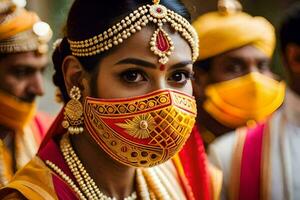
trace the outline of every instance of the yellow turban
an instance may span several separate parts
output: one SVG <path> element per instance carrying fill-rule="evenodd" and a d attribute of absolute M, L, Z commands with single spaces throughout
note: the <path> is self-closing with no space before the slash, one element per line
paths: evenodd
<path fill-rule="evenodd" d="M 230 50 L 238 48 L 247 45 L 253 45 L 264 53 L 269 57 L 271 57 L 274 51 L 276 39 L 275 38 L 275 32 L 274 28 L 265 18 L 261 17 L 254 17 L 243 12 L 238 12 L 230 14 L 225 15 L 218 12 L 212 12 L 201 16 L 196 19 L 193 24 L 198 34 L 199 38 L 199 46 L 200 54 L 197 60 L 203 60 L 212 57 Z"/>
<path fill-rule="evenodd" d="M 47 42 L 51 39 L 52 33 L 50 27 L 46 24 L 40 21 L 40 20 L 36 13 L 30 12 L 23 8 L 16 5 L 10 0 L 1 0 L 0 3 L 0 53 L 12 53 L 28 51 L 38 50 L 44 53 L 48 49 Z"/>

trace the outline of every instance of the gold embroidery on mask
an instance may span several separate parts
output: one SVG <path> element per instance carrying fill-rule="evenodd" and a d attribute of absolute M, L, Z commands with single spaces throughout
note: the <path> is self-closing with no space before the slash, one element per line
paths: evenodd
<path fill-rule="evenodd" d="M 147 114 L 134 117 L 132 120 L 125 120 L 125 123 L 118 123 L 117 125 L 124 129 L 128 134 L 135 138 L 141 139 L 145 139 L 150 137 L 150 133 L 152 132 L 155 127 L 156 124 L 153 117 L 148 113 Z"/>
<path fill-rule="evenodd" d="M 196 109 L 194 98 L 175 91 L 160 91 L 143 97 L 132 98 L 128 100 L 124 99 L 105 102 L 90 98 L 85 103 L 85 110 L 86 126 L 89 132 L 95 140 L 101 147 L 105 151 L 114 159 L 126 165 L 138 167 L 150 167 L 165 162 L 178 152 L 188 138 L 195 123 Z"/>

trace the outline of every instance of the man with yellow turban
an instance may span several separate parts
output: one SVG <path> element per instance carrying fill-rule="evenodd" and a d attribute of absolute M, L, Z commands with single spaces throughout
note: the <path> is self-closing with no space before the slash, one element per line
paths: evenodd
<path fill-rule="evenodd" d="M 212 142 L 215 138 L 240 126 L 252 126 L 259 122 L 263 121 L 281 105 L 284 97 L 284 83 L 276 80 L 269 67 L 271 58 L 275 47 L 275 32 L 273 27 L 264 17 L 254 17 L 246 13 L 241 11 L 241 5 L 236 0 L 219 0 L 219 11 L 205 14 L 197 18 L 193 24 L 197 31 L 199 36 L 199 45 L 200 55 L 194 66 L 195 75 L 194 88 L 194 94 L 198 101 L 198 127 L 206 144 L 207 145 Z"/>
<path fill-rule="evenodd" d="M 36 107 L 35 100 L 37 96 L 43 95 L 44 91 L 43 86 L 43 72 L 48 63 L 48 57 L 47 55 L 48 47 L 47 43 L 52 36 L 52 32 L 48 24 L 41 22 L 39 18 L 36 14 L 16 5 L 12 0 L 0 0 L 0 78 L 1 82 L 0 87 L 0 186 L 5 185 L 11 178 L 16 170 L 23 166 L 27 162 L 35 155 L 37 148 L 47 128 L 47 124 L 51 123 L 47 117 L 41 114 L 36 114 Z"/>
<path fill-rule="evenodd" d="M 289 80 L 284 103 L 277 111 L 264 122 L 259 124 L 255 127 L 249 128 L 240 128 L 233 132 L 219 138 L 209 146 L 209 157 L 212 163 L 222 170 L 224 175 L 222 193 L 222 199 L 238 200 L 236 199 L 245 200 L 259 199 L 266 200 L 272 199 L 281 200 L 293 200 L 300 199 L 300 183 L 299 179 L 300 159 L 300 153 L 299 149 L 300 141 L 300 59 L 300 3 L 289 10 L 280 28 L 280 37 L 281 50 L 283 61 Z"/>

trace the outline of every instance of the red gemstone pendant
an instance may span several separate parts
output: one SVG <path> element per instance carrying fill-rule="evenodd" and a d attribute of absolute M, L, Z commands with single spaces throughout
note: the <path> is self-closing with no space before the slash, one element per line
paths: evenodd
<path fill-rule="evenodd" d="M 169 51 L 170 47 L 169 42 L 167 38 L 164 33 L 160 30 L 157 35 L 156 45 L 158 49 L 162 52 L 166 52 Z"/>
<path fill-rule="evenodd" d="M 163 65 L 163 66 L 160 67 L 161 71 L 165 69 L 164 65 L 168 62 L 169 58 L 168 58 L 171 54 L 171 53 L 174 49 L 173 43 L 168 35 L 168 33 L 163 30 L 162 27 L 159 27 L 154 33 L 151 39 L 150 46 L 151 44 L 151 51 L 153 51 L 155 55 L 159 56 L 159 63 Z"/>

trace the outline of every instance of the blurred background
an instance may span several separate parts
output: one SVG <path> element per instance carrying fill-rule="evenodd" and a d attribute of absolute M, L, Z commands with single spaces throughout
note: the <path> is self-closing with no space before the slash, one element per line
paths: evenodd
<path fill-rule="evenodd" d="M 35 11 L 38 13 L 42 20 L 48 22 L 52 28 L 54 32 L 53 43 L 57 38 L 62 37 L 62 30 L 65 23 L 68 11 L 73 1 L 74 0 L 27 0 L 27 5 L 26 7 Z M 240 0 L 243 6 L 243 10 L 253 15 L 257 15 L 266 17 L 270 21 L 278 28 L 281 19 L 283 15 L 285 10 L 294 3 L 300 0 Z M 40 109 L 55 115 L 60 109 L 60 104 L 53 104 L 55 97 L 55 89 L 52 83 L 53 68 L 51 64 L 50 65 L 46 72 L 46 78 L 45 82 L 46 90 L 46 95 L 39 100 Z M 193 19 L 202 14 L 211 11 L 215 11 L 217 6 L 217 0 L 182 0 L 186 5 L 190 11 Z M 279 75 L 283 75 L 283 71 L 277 50 L 274 57 L 273 67 L 273 71 Z M 18 1 L 23 2 L 26 0 L 15 0 Z"/>

